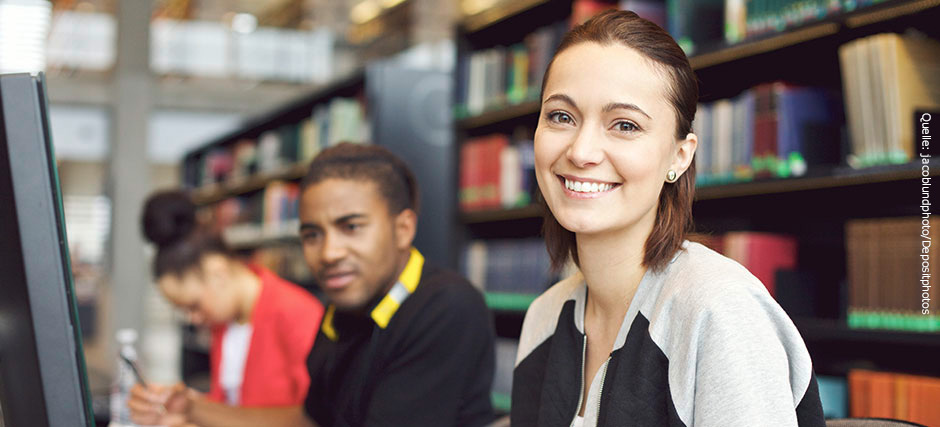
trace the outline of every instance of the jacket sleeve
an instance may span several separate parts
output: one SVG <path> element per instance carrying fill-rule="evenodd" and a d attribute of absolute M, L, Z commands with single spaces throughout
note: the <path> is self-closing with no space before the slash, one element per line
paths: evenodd
<path fill-rule="evenodd" d="M 699 329 L 695 367 L 694 410 L 691 424 L 698 427 L 719 426 L 825 426 L 813 377 L 810 357 L 797 330 L 784 312 L 770 297 L 741 292 L 725 294 L 712 300 L 701 313 L 697 323 Z"/>
<path fill-rule="evenodd" d="M 297 404 L 303 404 L 305 400 L 310 384 L 310 377 L 307 366 L 307 358 L 311 350 L 322 320 L 324 309 L 321 303 L 313 297 L 292 301 L 292 310 L 280 312 L 281 328 L 287 367 L 291 381 L 291 394 L 293 402 Z"/>
<path fill-rule="evenodd" d="M 442 292 L 421 321 L 412 341 L 403 345 L 400 352 L 378 376 L 366 415 L 366 426 L 481 426 L 493 421 L 490 395 L 494 365 L 493 335 L 490 317 L 481 296 L 474 290 L 468 289 L 462 292 Z"/>

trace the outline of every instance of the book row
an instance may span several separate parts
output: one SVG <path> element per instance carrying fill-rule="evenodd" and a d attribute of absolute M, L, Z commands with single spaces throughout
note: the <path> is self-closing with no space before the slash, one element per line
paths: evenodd
<path fill-rule="evenodd" d="M 257 174 L 276 173 L 294 165 L 307 163 L 323 148 L 342 141 L 361 142 L 369 141 L 370 127 L 363 106 L 359 100 L 352 98 L 333 98 L 327 103 L 316 106 L 310 115 L 296 123 L 290 123 L 263 132 L 256 137 L 241 138 L 205 151 L 189 158 L 184 163 L 184 177 L 186 186 L 194 188 L 223 183 L 237 183 Z"/>
<path fill-rule="evenodd" d="M 923 312 L 923 290 L 936 288 L 937 281 L 934 276 L 940 265 L 935 253 L 923 253 L 925 239 L 921 236 L 923 221 L 918 217 L 902 217 L 850 220 L 845 227 L 845 240 L 847 260 L 848 300 L 850 326 L 865 327 L 882 327 L 896 329 L 931 329 L 934 317 L 926 316 Z M 927 220 L 929 227 L 937 227 L 937 221 Z"/>
<path fill-rule="evenodd" d="M 526 206 L 532 202 L 537 190 L 534 172 L 534 163 L 533 140 L 526 138 L 511 140 L 510 136 L 503 134 L 494 134 L 471 139 L 463 143 L 460 150 L 459 189 L 458 198 L 461 211 L 466 212 Z"/>
<path fill-rule="evenodd" d="M 915 131 L 920 112 L 940 113 L 940 42 L 919 36 L 884 33 L 855 40 L 840 46 L 839 53 L 846 116 L 851 143 L 851 153 L 850 162 L 862 167 L 875 164 L 894 163 L 905 163 L 916 157 L 916 153 L 929 150 L 929 146 L 923 146 Z"/>
<path fill-rule="evenodd" d="M 211 224 L 212 231 L 221 234 L 232 243 L 245 242 L 250 234 L 258 238 L 289 233 L 297 234 L 296 222 L 298 215 L 299 184 L 294 182 L 272 181 L 262 190 L 241 196 L 229 198 L 200 209 L 200 220 L 207 224 Z M 283 230 L 289 226 L 291 230 Z"/>
<path fill-rule="evenodd" d="M 558 279 L 550 270 L 550 260 L 543 240 L 536 238 L 512 239 L 478 240 L 470 242 L 465 248 L 460 264 L 460 270 L 476 287 L 487 292 L 499 292 L 523 294 L 540 294 Z"/>
<path fill-rule="evenodd" d="M 794 85 L 782 82 L 773 82 L 756 86 L 731 99 L 725 99 L 699 105 L 693 124 L 694 131 L 699 138 L 699 145 L 696 151 L 697 182 L 702 185 L 727 183 L 757 178 L 803 176 L 811 167 L 838 164 L 840 160 L 839 131 L 839 103 L 837 97 L 823 88 Z"/>
<path fill-rule="evenodd" d="M 543 75 L 559 42 L 561 37 L 569 27 L 563 22 L 544 27 L 528 35 L 523 42 L 509 46 L 499 46 L 472 52 L 459 58 L 456 71 L 457 88 L 455 102 L 457 109 L 455 113 L 458 118 L 480 114 L 487 110 L 496 109 L 528 100 L 537 99 Z"/>
<path fill-rule="evenodd" d="M 928 426 L 940 425 L 940 390 L 940 378 L 863 370 L 853 370 L 848 373 L 849 411 L 851 417 L 860 418 L 887 418 L 907 421 Z"/>

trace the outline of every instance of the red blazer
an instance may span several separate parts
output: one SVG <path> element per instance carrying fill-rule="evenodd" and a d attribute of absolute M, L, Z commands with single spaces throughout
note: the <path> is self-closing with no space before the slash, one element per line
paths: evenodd
<path fill-rule="evenodd" d="M 248 266 L 261 280 L 262 287 L 251 317 L 252 331 L 241 389 L 240 406 L 279 406 L 303 404 L 309 385 L 309 377 L 306 365 L 306 360 L 317 334 L 324 311 L 323 305 L 307 291 L 277 276 L 269 270 L 256 266 Z M 210 372 L 211 382 L 209 399 L 225 403 L 225 395 L 219 381 L 222 352 L 222 342 L 227 326 L 213 327 L 210 354 Z"/>

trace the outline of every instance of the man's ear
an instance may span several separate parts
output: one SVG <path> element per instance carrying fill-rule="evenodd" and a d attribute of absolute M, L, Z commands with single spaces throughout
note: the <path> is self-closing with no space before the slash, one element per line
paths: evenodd
<path fill-rule="evenodd" d="M 670 169 L 675 170 L 680 177 L 691 166 L 698 143 L 697 135 L 693 133 L 688 133 L 685 139 L 677 141 L 676 146 L 676 153 Z"/>
<path fill-rule="evenodd" d="M 416 233 L 417 221 L 417 215 L 412 209 L 404 209 L 394 217 L 395 239 L 396 247 L 401 250 L 406 250 L 411 247 Z"/>

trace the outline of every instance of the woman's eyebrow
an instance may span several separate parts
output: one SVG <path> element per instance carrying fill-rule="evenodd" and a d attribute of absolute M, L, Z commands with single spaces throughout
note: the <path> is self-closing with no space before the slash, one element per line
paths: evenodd
<path fill-rule="evenodd" d="M 543 104 L 547 103 L 551 101 L 558 101 L 566 103 L 573 107 L 577 110 L 577 106 L 572 98 L 564 94 L 554 94 L 544 99 Z"/>
<path fill-rule="evenodd" d="M 623 109 L 635 111 L 645 116 L 652 121 L 652 118 L 648 114 L 635 104 L 627 103 L 621 103 L 613 102 L 606 105 L 602 111 L 609 112 L 618 109 Z"/>

